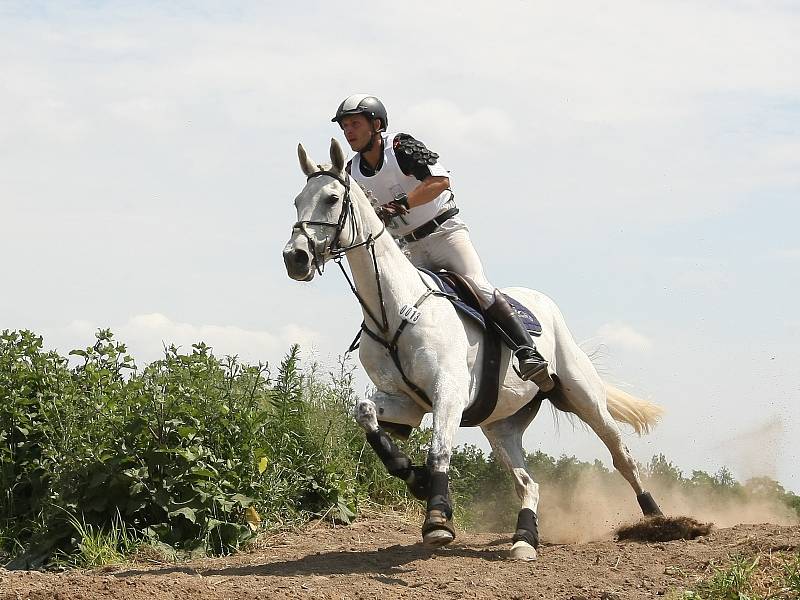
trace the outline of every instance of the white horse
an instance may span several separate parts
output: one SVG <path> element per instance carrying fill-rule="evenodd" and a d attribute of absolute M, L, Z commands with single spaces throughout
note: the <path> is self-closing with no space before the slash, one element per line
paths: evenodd
<path fill-rule="evenodd" d="M 337 140 L 330 140 L 331 166 L 321 167 L 310 160 L 302 146 L 298 146 L 299 163 L 308 181 L 296 199 L 297 219 L 283 254 L 288 276 L 299 281 L 310 281 L 331 258 L 339 262 L 345 256 L 352 273 L 351 287 L 362 305 L 365 326 L 358 357 L 377 390 L 371 398 L 357 402 L 355 417 L 367 433 L 367 438 L 391 474 L 404 479 L 416 497 L 427 500 L 427 512 L 422 531 L 426 545 L 445 545 L 454 539 L 447 477 L 454 437 L 464 412 L 475 399 L 484 344 L 482 328 L 459 314 L 447 299 L 429 292 L 433 286 L 409 261 L 385 229 L 364 192 L 345 172 L 345 156 Z M 543 331 L 536 345 L 551 366 L 558 382 L 555 391 L 543 395 L 532 382 L 520 380 L 512 368 L 511 351 L 504 347 L 501 362 L 502 376 L 496 408 L 480 425 L 496 455 L 512 474 L 521 505 L 510 557 L 529 561 L 537 557 L 538 535 L 536 512 L 539 499 L 538 485 L 527 469 L 522 443 L 523 433 L 535 416 L 544 396 L 560 410 L 575 414 L 595 432 L 610 450 L 614 466 L 632 486 L 644 515 L 662 514 L 651 495 L 644 491 L 635 462 L 623 442 L 616 420 L 633 426 L 638 433 L 649 431 L 661 413 L 661 408 L 604 384 L 586 354 L 577 346 L 556 304 L 544 294 L 525 288 L 511 288 L 504 291 L 531 309 L 541 322 Z M 393 425 L 418 426 L 426 412 L 433 413 L 433 436 L 426 467 L 412 465 L 387 434 Z"/>

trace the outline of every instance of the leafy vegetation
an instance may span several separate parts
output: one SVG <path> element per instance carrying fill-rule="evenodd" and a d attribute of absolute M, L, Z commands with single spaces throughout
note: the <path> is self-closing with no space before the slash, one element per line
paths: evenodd
<path fill-rule="evenodd" d="M 694 590 L 688 590 L 674 593 L 669 597 L 675 600 L 747 600 L 792 599 L 800 598 L 800 581 L 797 576 L 800 571 L 800 555 L 780 552 L 757 554 L 753 556 L 737 555 L 730 557 L 727 563 L 715 566 L 710 577 L 694 586 Z"/>
<path fill-rule="evenodd" d="M 301 369 L 299 347 L 293 346 L 273 374 L 266 364 L 246 365 L 235 357 L 216 358 L 209 346 L 198 342 L 187 351 L 167 346 L 162 358 L 140 369 L 109 330 L 99 330 L 93 345 L 70 352 L 71 358 L 45 349 L 42 338 L 29 331 L 3 331 L 0 335 L 0 562 L 18 568 L 42 566 L 55 560 L 83 567 L 118 561 L 130 553 L 157 552 L 166 556 L 229 553 L 245 543 L 260 530 L 294 526 L 316 517 L 347 523 L 366 508 L 418 509 L 401 482 L 388 476 L 349 413 L 355 401 L 351 367 L 343 362 L 334 373 L 323 373 L 317 364 Z M 454 450 L 452 489 L 461 525 L 508 531 L 513 526 L 518 506 L 509 475 L 495 457 L 471 445 Z M 739 484 L 725 468 L 713 476 L 696 470 L 688 479 L 662 455 L 643 466 L 644 476 L 723 501 L 740 495 L 759 494 L 779 499 L 800 513 L 800 498 L 766 478 Z M 593 464 L 537 452 L 528 455 L 528 462 L 544 489 L 555 482 L 563 489 L 576 488 L 587 473 L 605 486 L 619 485 L 619 477 L 596 460 Z M 419 464 L 423 462 L 431 431 L 417 430 L 403 448 Z"/>
<path fill-rule="evenodd" d="M 91 538 L 114 539 L 113 532 L 122 532 L 117 550 L 129 548 L 132 541 L 166 544 L 186 554 L 231 552 L 249 539 L 260 526 L 270 528 L 296 524 L 317 515 L 348 522 L 364 503 L 402 505 L 407 501 L 400 482 L 386 477 L 382 465 L 365 446 L 364 435 L 347 413 L 353 398 L 350 374 L 345 364 L 332 381 L 313 370 L 300 372 L 298 347 L 292 347 L 273 377 L 266 364 L 244 365 L 235 357 L 218 358 L 201 342 L 185 354 L 173 345 L 165 349 L 163 358 L 140 370 L 109 330 L 100 330 L 93 346 L 71 352 L 79 364 L 43 348 L 42 338 L 28 331 L 3 332 L 0 339 L 0 542 L 13 567 L 40 566 L 57 554 L 85 553 Z M 410 452 L 421 446 L 424 433 L 411 440 Z"/>

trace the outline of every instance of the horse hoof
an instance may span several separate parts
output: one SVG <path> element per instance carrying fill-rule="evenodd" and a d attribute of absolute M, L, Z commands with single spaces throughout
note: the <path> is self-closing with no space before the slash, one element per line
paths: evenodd
<path fill-rule="evenodd" d="M 538 555 L 536 549 L 528 543 L 524 541 L 518 541 L 514 543 L 508 557 L 512 560 L 525 561 L 533 561 L 537 559 Z"/>
<path fill-rule="evenodd" d="M 433 547 L 440 547 L 449 544 L 454 540 L 454 536 L 451 532 L 444 529 L 434 529 L 429 531 L 423 535 L 423 542 L 426 546 Z"/>

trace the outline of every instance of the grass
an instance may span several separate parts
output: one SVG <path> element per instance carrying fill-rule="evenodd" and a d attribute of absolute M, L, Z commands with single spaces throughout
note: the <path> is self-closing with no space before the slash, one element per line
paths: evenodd
<path fill-rule="evenodd" d="M 753 578 L 760 561 L 760 556 L 750 557 L 739 556 L 734 558 L 731 565 L 724 569 L 717 570 L 707 585 L 708 595 L 714 598 L 730 598 L 738 600 L 744 597 L 750 598 L 753 594 Z"/>
<path fill-rule="evenodd" d="M 674 591 L 666 597 L 671 600 L 800 600 L 800 555 L 782 552 L 768 552 L 750 556 L 732 556 L 725 564 L 715 567 L 712 575 L 707 579 L 698 583 L 693 590 Z"/>
<path fill-rule="evenodd" d="M 796 597 L 800 598 L 800 554 L 796 554 L 792 559 L 788 560 L 784 568 L 784 580 L 787 587 L 790 591 L 794 593 Z"/>
<path fill-rule="evenodd" d="M 102 528 L 86 523 L 83 518 L 79 519 L 73 515 L 69 515 L 68 520 L 78 538 L 77 551 L 69 555 L 60 556 L 58 562 L 65 566 L 81 568 L 96 568 L 110 565 L 121 564 L 128 562 L 128 557 L 134 554 L 142 543 L 127 528 L 121 516 L 118 512 L 116 517 L 112 522 L 111 526 L 107 528 Z"/>

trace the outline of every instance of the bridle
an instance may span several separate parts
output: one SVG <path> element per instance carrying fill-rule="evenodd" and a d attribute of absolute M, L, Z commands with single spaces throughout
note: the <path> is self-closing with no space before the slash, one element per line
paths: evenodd
<path fill-rule="evenodd" d="M 334 228 L 333 237 L 325 243 L 327 254 L 336 262 L 348 282 L 352 291 L 367 314 L 380 329 L 382 333 L 387 334 L 389 326 L 374 247 L 375 241 L 387 230 L 384 223 L 381 229 L 375 236 L 370 232 L 363 241 L 345 246 L 341 246 L 341 236 L 349 221 L 352 231 L 351 242 L 355 241 L 359 236 L 358 222 L 355 218 L 354 206 L 350 194 L 350 178 L 348 174 L 343 177 L 337 172 L 328 170 L 321 170 L 308 175 L 307 180 L 320 176 L 328 176 L 340 182 L 346 190 L 342 202 L 342 209 L 337 222 L 306 220 L 297 221 L 293 226 L 292 230 L 299 230 L 306 238 L 312 254 L 312 266 L 321 276 L 324 270 L 324 261 L 316 243 L 306 228 L 310 225 L 330 227 Z M 351 278 L 342 264 L 342 260 L 349 251 L 366 245 L 372 259 L 381 310 L 381 321 L 377 319 L 358 292 Z"/>
<path fill-rule="evenodd" d="M 384 223 L 379 233 L 373 236 L 371 231 L 363 241 L 345 246 L 341 246 L 341 237 L 349 219 L 352 232 L 351 242 L 357 239 L 360 234 L 350 193 L 350 176 L 341 177 L 337 171 L 321 170 L 308 175 L 308 180 L 320 176 L 328 176 L 340 182 L 345 188 L 342 209 L 337 222 L 304 220 L 298 221 L 293 225 L 293 230 L 299 230 L 306 238 L 312 253 L 312 266 L 321 275 L 324 269 L 324 263 L 314 240 L 306 228 L 309 225 L 334 227 L 334 234 L 327 246 L 326 251 L 342 271 L 353 293 L 368 316 L 379 328 L 380 333 L 373 332 L 364 321 L 358 334 L 348 350 L 348 354 L 356 349 L 362 332 L 384 347 L 388 352 L 406 385 L 428 406 L 433 406 L 425 391 L 408 378 L 400 362 L 398 342 L 409 321 L 404 318 L 392 336 L 389 332 L 389 326 L 375 250 L 375 240 L 387 230 Z M 342 260 L 348 252 L 365 245 L 372 259 L 381 312 L 379 321 L 356 288 L 352 279 L 342 264 Z M 412 307 L 416 310 L 431 296 L 450 297 L 447 293 L 432 288 L 420 276 L 427 289 Z"/>
<path fill-rule="evenodd" d="M 345 194 L 342 200 L 343 205 L 337 222 L 306 220 L 297 221 L 293 226 L 292 230 L 299 230 L 306 238 L 312 251 L 312 264 L 320 275 L 324 270 L 324 263 L 320 254 L 317 249 L 317 245 L 305 227 L 309 225 L 334 227 L 334 234 L 328 245 L 327 252 L 335 261 L 339 261 L 350 251 L 362 246 L 373 246 L 375 240 L 383 234 L 386 229 L 385 224 L 377 235 L 369 234 L 364 241 L 345 246 L 340 246 L 340 238 L 349 220 L 353 233 L 351 240 L 357 239 L 359 233 L 352 200 L 350 196 L 350 176 L 343 178 L 336 172 L 327 170 L 322 170 L 308 175 L 307 180 L 320 176 L 328 176 L 340 182 L 345 189 Z"/>

